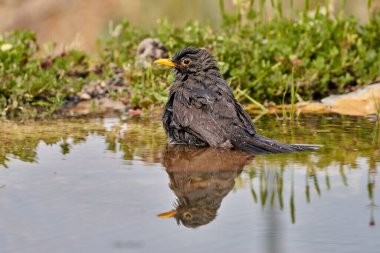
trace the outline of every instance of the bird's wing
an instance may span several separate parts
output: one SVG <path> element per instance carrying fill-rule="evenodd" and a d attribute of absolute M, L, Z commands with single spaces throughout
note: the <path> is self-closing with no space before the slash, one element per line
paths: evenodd
<path fill-rule="evenodd" d="M 225 141 L 225 132 L 221 127 L 212 117 L 209 112 L 205 107 L 196 105 L 200 102 L 199 101 L 191 100 L 190 105 L 186 105 L 186 103 L 183 99 L 179 97 L 173 101 L 173 118 L 176 123 L 182 127 L 188 132 L 193 135 L 197 137 L 208 144 L 213 147 L 217 147 Z"/>
<path fill-rule="evenodd" d="M 238 101 L 235 99 L 232 91 L 225 80 L 221 78 L 218 78 L 215 86 L 221 94 L 218 104 L 223 106 L 219 106 L 222 110 L 216 111 L 221 115 L 232 120 L 235 125 L 240 128 L 246 131 L 250 135 L 254 135 L 256 132 L 254 125 L 248 113 L 244 111 L 244 110 Z M 227 105 L 230 108 L 226 111 L 223 105 Z"/>
<path fill-rule="evenodd" d="M 238 131 L 240 135 L 255 135 L 255 129 L 248 114 L 243 109 L 238 102 L 234 99 L 232 91 L 228 86 L 224 80 L 220 78 L 215 80 L 214 85 L 205 86 L 195 83 L 185 88 L 178 92 L 173 101 L 173 113 L 174 121 L 189 132 L 210 145 L 215 147 L 223 145 L 226 141 L 231 139 L 232 134 Z"/>
<path fill-rule="evenodd" d="M 170 125 L 172 120 L 173 110 L 173 106 L 174 94 L 176 93 L 171 93 L 170 92 L 168 101 L 165 106 L 163 115 L 162 116 L 162 120 L 164 128 L 166 133 L 169 133 L 170 131 Z"/>

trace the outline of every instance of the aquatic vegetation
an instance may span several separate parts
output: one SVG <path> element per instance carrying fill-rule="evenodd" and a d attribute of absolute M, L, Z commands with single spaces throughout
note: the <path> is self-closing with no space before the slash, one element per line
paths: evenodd
<path fill-rule="evenodd" d="M 248 5 L 237 2 L 236 11 L 231 13 L 225 11 L 222 0 L 220 10 L 223 20 L 223 26 L 215 28 L 195 21 L 180 27 L 175 27 L 166 20 L 160 20 L 155 29 L 147 30 L 133 26 L 127 21 L 109 25 L 109 36 L 99 41 L 98 57 L 93 57 L 77 50 L 71 50 L 58 55 L 54 55 L 41 51 L 34 34 L 30 32 L 13 32 L 0 35 L 0 112 L 3 117 L 44 117 L 56 112 L 64 103 L 67 96 L 74 93 L 91 80 L 104 80 L 116 74 L 112 70 L 115 65 L 122 70 L 129 83 L 131 94 L 128 103 L 130 107 L 149 108 L 155 105 L 160 105 L 167 99 L 167 89 L 173 77 L 169 72 L 158 67 L 143 69 L 136 63 L 136 53 L 139 42 L 148 37 L 159 38 L 172 53 L 188 45 L 192 45 L 210 50 L 217 60 L 218 66 L 242 103 L 255 103 L 265 112 L 263 104 L 271 102 L 276 104 L 289 103 L 293 104 L 302 100 L 317 100 L 330 94 L 350 91 L 379 79 L 380 75 L 380 59 L 377 54 L 380 50 L 380 12 L 373 14 L 369 11 L 370 22 L 361 25 L 354 17 L 344 18 L 342 14 L 335 17 L 323 11 L 321 6 L 310 12 L 308 5 L 300 12 L 287 17 L 283 14 L 281 1 L 270 1 L 277 12 L 269 19 L 263 7 L 266 1 L 259 1 L 258 5 L 250 0 Z M 290 117 L 295 117 L 292 109 Z M 368 1 L 369 10 L 372 2 Z"/>

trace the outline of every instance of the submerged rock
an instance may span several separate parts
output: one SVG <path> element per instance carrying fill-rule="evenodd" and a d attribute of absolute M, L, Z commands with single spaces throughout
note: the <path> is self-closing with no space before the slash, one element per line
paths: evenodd
<path fill-rule="evenodd" d="M 356 116 L 375 114 L 380 110 L 380 81 L 363 87 L 353 92 L 341 95 L 332 95 L 321 100 L 323 105 L 324 105 L 334 113 L 349 115 L 358 115 Z"/>
<path fill-rule="evenodd" d="M 145 68 L 151 65 L 152 62 L 158 59 L 162 58 L 166 58 L 169 56 L 169 52 L 159 39 L 153 38 L 146 38 L 139 44 L 137 52 L 137 64 Z"/>

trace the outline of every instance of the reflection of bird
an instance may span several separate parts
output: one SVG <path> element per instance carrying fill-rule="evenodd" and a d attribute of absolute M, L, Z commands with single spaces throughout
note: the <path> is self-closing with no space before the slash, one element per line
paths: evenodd
<path fill-rule="evenodd" d="M 180 144 L 203 145 L 208 145 L 212 147 L 233 148 L 256 153 L 278 153 L 317 149 L 319 146 L 306 145 L 284 144 L 266 138 L 258 134 L 255 129 L 250 117 L 235 99 L 231 90 L 226 82 L 221 75 L 213 57 L 204 49 L 189 47 L 175 54 L 171 60 L 165 59 L 157 60 L 155 63 L 174 67 L 176 76 L 173 84 L 170 89 L 169 99 L 166 105 L 163 117 L 163 121 L 164 127 L 169 136 L 169 143 Z"/>
<path fill-rule="evenodd" d="M 181 145 L 169 145 L 163 157 L 163 162 L 170 179 L 170 187 L 176 195 L 178 199 L 174 210 L 158 215 L 163 218 L 175 217 L 178 223 L 181 223 L 185 226 L 194 228 L 208 223 L 215 219 L 218 210 L 224 197 L 233 189 L 235 182 L 235 178 L 241 173 L 242 169 L 247 163 L 253 159 L 253 155 L 239 151 L 224 150 L 212 148 L 199 148 Z"/>

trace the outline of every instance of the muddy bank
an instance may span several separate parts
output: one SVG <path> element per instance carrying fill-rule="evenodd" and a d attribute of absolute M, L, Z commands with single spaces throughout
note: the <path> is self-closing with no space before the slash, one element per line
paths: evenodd
<path fill-rule="evenodd" d="M 355 91 L 346 94 L 338 95 L 332 95 L 323 99 L 319 102 L 297 102 L 294 107 L 296 113 L 309 114 L 327 114 L 334 113 L 343 115 L 360 116 L 378 115 L 380 111 L 380 81 L 363 87 Z M 92 96 L 82 91 L 83 97 L 78 96 L 79 102 L 72 106 L 63 110 L 63 115 L 76 117 L 93 115 L 102 116 L 108 116 L 126 113 L 131 116 L 138 116 L 144 111 L 139 108 L 129 108 L 127 101 L 128 96 L 123 100 L 118 101 L 111 98 L 104 92 L 99 96 Z M 266 111 L 254 104 L 245 104 L 245 108 L 252 114 L 268 113 L 269 114 L 281 114 L 283 110 L 290 111 L 292 107 L 291 105 L 278 105 L 266 107 Z M 154 109 L 146 111 L 153 112 L 155 116 L 159 111 L 160 106 L 156 106 Z M 87 90 L 96 90 L 96 84 L 93 88 Z M 126 85 L 122 87 L 127 91 Z"/>

